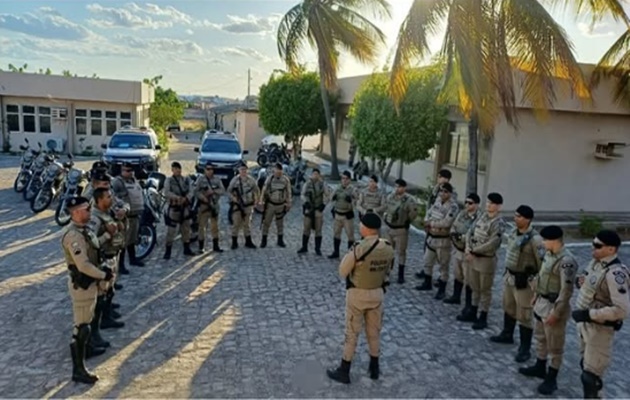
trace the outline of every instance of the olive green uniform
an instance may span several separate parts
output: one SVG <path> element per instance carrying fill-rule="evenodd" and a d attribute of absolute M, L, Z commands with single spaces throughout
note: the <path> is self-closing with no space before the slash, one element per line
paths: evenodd
<path fill-rule="evenodd" d="M 190 241 L 191 229 L 191 214 L 190 205 L 192 201 L 193 193 L 192 183 L 189 178 L 181 176 L 171 176 L 166 178 L 163 191 L 168 202 L 167 217 L 168 215 L 166 242 L 167 247 L 173 244 L 178 228 L 181 234 L 183 243 L 187 245 Z"/>
<path fill-rule="evenodd" d="M 369 188 L 365 188 L 359 192 L 358 198 L 356 204 L 356 208 L 359 214 L 359 218 L 360 218 L 369 211 L 373 212 L 381 216 L 382 216 L 386 208 L 386 196 L 378 189 L 372 190 Z"/>
<path fill-rule="evenodd" d="M 404 270 L 406 263 L 406 254 L 408 245 L 409 231 L 410 224 L 417 216 L 417 203 L 415 199 L 412 195 L 405 193 L 398 195 L 395 192 L 388 195 L 386 199 L 385 210 L 383 218 L 387 228 L 385 236 L 392 244 L 398 255 L 399 271 L 399 283 L 403 283 L 404 279 Z"/>
<path fill-rule="evenodd" d="M 440 280 L 445 283 L 448 282 L 451 246 L 450 231 L 456 217 L 459 211 L 457 203 L 451 198 L 445 202 L 436 201 L 431 207 L 427 213 L 426 223 L 430 223 L 430 227 L 427 231 L 427 235 L 426 244 L 427 250 L 424 255 L 424 268 L 425 276 L 432 279 L 434 265 L 438 263 L 440 267 Z"/>
<path fill-rule="evenodd" d="M 351 361 L 355 352 L 359 335 L 363 327 L 364 319 L 366 326 L 366 334 L 370 356 L 378 358 L 380 349 L 379 344 L 383 313 L 384 290 L 394 259 L 394 250 L 389 242 L 376 236 L 369 236 L 354 245 L 342 260 L 339 267 L 339 275 L 347 280 L 346 305 L 346 319 L 345 342 L 342 360 Z"/>
<path fill-rule="evenodd" d="M 334 224 L 333 225 L 334 239 L 340 243 L 342 231 L 345 230 L 348 241 L 348 247 L 350 247 L 354 241 L 354 212 L 353 208 L 354 194 L 353 186 L 349 184 L 348 186 L 339 185 L 333 193 L 332 199 L 333 203 Z"/>
<path fill-rule="evenodd" d="M 253 208 L 260 195 L 260 191 L 255 179 L 248 175 L 243 179 L 238 175 L 233 178 L 228 186 L 227 191 L 231 198 L 231 207 L 230 211 L 233 222 L 231 234 L 233 238 L 237 238 L 239 233 L 242 228 L 245 237 L 251 237 L 250 226 Z M 242 213 L 237 206 L 239 202 L 238 197 L 242 198 Z"/>
<path fill-rule="evenodd" d="M 613 350 L 612 345 L 615 331 L 620 329 L 623 321 L 630 312 L 630 299 L 628 294 L 630 290 L 630 270 L 618 260 L 616 256 L 612 256 L 599 261 L 593 259 L 584 271 L 584 282 L 580 288 L 576 303 L 576 310 L 589 310 L 590 322 L 581 322 L 577 324 L 583 368 L 582 381 L 585 388 L 585 393 L 590 392 L 594 397 L 602 395 L 603 382 L 602 378 L 609 364 Z"/>
<path fill-rule="evenodd" d="M 112 183 L 112 190 L 116 198 L 120 199 L 125 203 L 129 205 L 129 210 L 127 214 L 128 224 L 125 237 L 126 239 L 126 246 L 137 245 L 139 230 L 140 218 L 144 210 L 144 196 L 142 188 L 136 179 L 132 177 L 127 179 L 123 179 L 122 176 L 117 176 Z"/>
<path fill-rule="evenodd" d="M 266 179 L 264 184 L 261 196 L 264 202 L 263 224 L 262 231 L 263 236 L 267 236 L 272 222 L 275 218 L 277 233 L 279 237 L 283 235 L 284 227 L 284 218 L 289 208 L 290 210 L 292 199 L 292 194 L 291 183 L 288 177 L 284 174 L 278 177 L 273 174 Z"/>
<path fill-rule="evenodd" d="M 219 239 L 218 219 L 220 212 L 220 198 L 225 192 L 225 188 L 221 180 L 215 176 L 209 178 L 205 175 L 200 175 L 195 184 L 194 193 L 199 202 L 198 211 L 199 237 L 199 241 L 205 241 L 207 225 L 210 220 L 210 234 L 213 239 Z"/>

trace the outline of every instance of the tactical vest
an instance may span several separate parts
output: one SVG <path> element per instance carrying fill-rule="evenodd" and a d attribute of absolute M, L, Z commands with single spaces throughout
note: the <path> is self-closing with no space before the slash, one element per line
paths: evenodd
<path fill-rule="evenodd" d="M 306 198 L 312 205 L 316 210 L 324 204 L 324 194 L 325 190 L 324 183 L 321 181 L 313 182 L 312 180 L 306 183 L 306 188 L 304 189 L 304 193 Z"/>
<path fill-rule="evenodd" d="M 395 229 L 404 228 L 409 221 L 408 220 L 407 209 L 406 204 L 409 199 L 409 195 L 406 193 L 399 197 L 395 194 L 390 195 L 387 201 L 386 210 L 385 221 L 391 228 Z"/>
<path fill-rule="evenodd" d="M 429 209 L 427 221 L 440 221 L 448 217 L 451 213 L 455 212 L 456 206 L 450 198 L 448 201 L 444 203 L 438 202 L 434 203 L 432 207 Z M 431 227 L 429 233 L 432 235 L 440 237 L 445 237 L 449 236 L 450 231 L 450 227 L 439 228 L 435 228 Z"/>
<path fill-rule="evenodd" d="M 562 271 L 557 267 L 554 273 L 555 266 L 559 264 L 566 254 L 563 251 L 561 254 L 555 255 L 548 251 L 545 255 L 543 263 L 537 277 L 537 281 L 536 290 L 538 294 L 543 296 L 558 295 L 561 289 L 561 277 Z"/>
<path fill-rule="evenodd" d="M 87 251 L 88 260 L 97 267 L 99 264 L 99 253 L 98 255 L 99 244 L 98 237 L 92 232 L 88 229 L 84 227 L 80 228 L 74 225 L 70 225 L 69 227 L 62 237 L 62 247 L 63 247 L 66 264 L 71 265 L 75 265 L 75 263 L 71 253 L 71 250 L 63 246 L 63 242 L 65 240 L 65 236 L 72 230 L 79 232 L 84 238 L 87 243 L 87 249 L 83 249 Z"/>
<path fill-rule="evenodd" d="M 167 178 L 170 182 L 169 186 L 172 193 L 178 196 L 184 197 L 187 196 L 190 189 L 190 185 L 189 180 L 184 178 L 180 176 L 180 177 L 171 176 Z"/>
<path fill-rule="evenodd" d="M 138 215 L 142 213 L 144 209 L 144 197 L 142 187 L 134 180 L 129 181 L 125 180 L 121 177 L 116 177 L 121 182 L 124 189 L 123 200 L 130 204 L 130 215 Z"/>
<path fill-rule="evenodd" d="M 462 210 L 458 215 L 455 220 L 451 228 L 451 238 L 454 245 L 459 251 L 465 251 L 465 237 L 467 233 L 477 217 L 479 213 L 476 213 L 471 217 L 466 210 Z"/>
<path fill-rule="evenodd" d="M 109 256 L 114 255 L 124 247 L 125 243 L 125 235 L 123 231 L 118 230 L 109 241 L 106 242 L 101 245 L 101 249 L 103 253 Z M 108 224 L 117 224 L 116 222 L 109 214 L 101 212 L 100 210 L 95 210 L 91 213 L 101 220 L 100 228 L 99 232 L 95 232 L 97 238 L 104 234 L 106 230 L 105 227 Z"/>
<path fill-rule="evenodd" d="M 286 194 L 289 189 L 290 184 L 285 176 L 277 177 L 274 175 L 268 178 L 266 183 L 265 200 L 270 202 L 275 205 L 280 205 L 285 203 Z"/>
<path fill-rule="evenodd" d="M 372 191 L 369 189 L 365 189 L 362 193 L 361 197 L 362 201 L 361 207 L 366 210 L 370 209 L 375 210 L 381 207 L 383 200 L 382 193 L 377 189 L 376 191 Z"/>
<path fill-rule="evenodd" d="M 472 234 L 471 241 L 474 247 L 485 243 L 489 241 L 490 237 L 490 233 L 491 227 L 494 222 L 500 218 L 499 215 L 495 216 L 494 218 L 490 218 L 488 214 L 484 213 L 481 217 L 476 219 L 472 228 Z"/>
<path fill-rule="evenodd" d="M 519 235 L 517 228 L 509 235 L 506 251 L 506 256 L 505 267 L 511 271 L 517 273 L 525 272 L 528 267 L 533 267 L 535 272 L 538 268 L 538 263 L 535 245 L 533 241 L 536 231 L 530 227 L 524 234 Z"/>
<path fill-rule="evenodd" d="M 343 186 L 339 185 L 335 191 L 333 197 L 335 200 L 334 206 L 335 212 L 340 214 L 347 213 L 353 210 L 352 198 L 353 194 L 353 190 L 351 184 L 345 188 Z M 350 197 L 350 201 L 345 200 L 348 195 Z"/>
<path fill-rule="evenodd" d="M 621 265 L 617 259 L 603 267 L 599 261 L 592 261 L 588 268 L 585 270 L 589 273 L 585 277 L 584 282 L 580 289 L 576 303 L 577 309 L 597 309 L 613 305 L 610 296 L 610 288 L 603 290 L 602 286 L 607 274 L 612 267 L 619 266 Z"/>
<path fill-rule="evenodd" d="M 254 204 L 255 200 L 254 194 L 254 189 L 256 186 L 256 181 L 252 178 L 248 176 L 243 180 L 239 175 L 233 179 L 236 179 L 235 185 L 233 187 L 240 195 L 245 206 L 250 206 Z"/>
<path fill-rule="evenodd" d="M 359 257 L 352 272 L 349 277 L 354 287 L 361 289 L 377 289 L 382 287 L 392 265 L 393 257 L 394 256 L 393 249 L 385 240 L 378 238 L 379 243 L 368 255 Z M 373 239 L 368 242 L 367 240 L 362 241 L 358 246 L 362 246 L 366 252 L 374 245 Z"/>

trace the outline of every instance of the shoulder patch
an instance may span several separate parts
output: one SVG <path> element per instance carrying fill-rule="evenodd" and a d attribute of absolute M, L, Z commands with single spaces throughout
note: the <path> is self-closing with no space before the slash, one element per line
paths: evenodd
<path fill-rule="evenodd" d="M 562 265 L 561 263 L 561 268 L 564 269 L 569 268 L 573 268 L 574 266 L 574 264 L 572 263 L 563 263 Z"/>
<path fill-rule="evenodd" d="M 626 279 L 624 275 L 622 274 L 615 274 L 615 282 L 620 285 L 623 285 L 625 283 Z"/>
<path fill-rule="evenodd" d="M 622 294 L 626 294 L 627 292 L 626 288 L 624 287 L 619 287 L 618 290 L 619 293 Z"/>

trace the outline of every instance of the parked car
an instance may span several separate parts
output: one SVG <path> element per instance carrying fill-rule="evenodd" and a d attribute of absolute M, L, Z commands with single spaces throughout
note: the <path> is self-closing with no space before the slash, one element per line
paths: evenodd
<path fill-rule="evenodd" d="M 195 147 L 194 150 L 199 153 L 196 164 L 196 170 L 201 173 L 204 171 L 205 165 L 208 161 L 212 162 L 215 166 L 215 176 L 221 179 L 226 186 L 234 176 L 237 168 L 243 161 L 243 155 L 248 154 L 248 150 L 243 151 L 235 135 L 226 133 L 216 133 L 212 134 L 206 133 L 203 141 L 201 147 Z"/>
<path fill-rule="evenodd" d="M 177 132 L 181 132 L 181 128 L 179 124 L 173 124 L 168 126 L 167 131 L 171 132 L 175 131 Z"/>
<path fill-rule="evenodd" d="M 118 175 L 123 162 L 129 162 L 133 164 L 136 174 L 141 174 L 145 171 L 149 173 L 159 171 L 160 165 L 160 160 L 159 158 L 161 147 L 158 143 L 158 138 L 156 134 L 152 129 L 142 128 L 121 128 L 114 133 L 108 144 L 102 144 L 101 146 L 105 151 L 102 156 L 102 160 L 110 166 L 110 173 L 113 175 Z"/>

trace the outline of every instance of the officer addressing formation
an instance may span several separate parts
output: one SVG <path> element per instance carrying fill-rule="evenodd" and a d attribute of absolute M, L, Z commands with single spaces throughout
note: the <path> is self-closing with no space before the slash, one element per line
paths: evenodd
<path fill-rule="evenodd" d="M 584 398 L 596 398 L 602 395 L 604 373 L 610 361 L 614 332 L 620 329 L 630 310 L 630 271 L 616 256 L 622 241 L 614 231 L 600 231 L 593 241 L 593 259 L 581 274 L 575 258 L 564 245 L 562 228 L 548 225 L 538 233 L 533 227 L 534 211 L 530 206 L 520 205 L 514 215 L 515 228 L 508 232 L 503 274 L 503 330 L 489 339 L 493 343 L 513 344 L 515 330 L 518 323 L 520 344 L 514 358 L 519 364 L 530 359 L 532 338 L 536 338 L 536 363 L 518 369 L 521 374 L 542 379 L 537 392 L 547 396 L 557 391 L 557 377 L 563 358 L 566 329 L 570 316 L 578 325 Z M 311 231 L 315 231 L 315 254 L 321 255 L 323 211 L 332 199 L 334 250 L 329 259 L 340 257 L 341 233 L 345 230 L 349 247 L 339 266 L 339 275 L 346 280 L 346 322 L 344 347 L 340 367 L 326 371 L 331 380 L 350 384 L 350 367 L 364 321 L 370 357 L 368 372 L 371 379 L 380 378 L 379 356 L 385 291 L 398 254 L 398 283 L 403 284 L 410 225 L 417 215 L 417 201 L 406 192 L 407 182 L 398 178 L 394 192 L 386 196 L 378 189 L 378 177 L 371 176 L 367 187 L 356 194 L 348 171 L 343 173 L 341 183 L 332 194 L 316 168 L 301 192 L 303 221 L 302 245 L 297 254 L 307 253 Z M 62 237 L 62 246 L 70 274 L 68 289 L 72 300 L 74 326 L 71 347 L 74 381 L 92 384 L 99 378 L 86 369 L 84 360 L 104 353 L 111 344 L 101 336 L 100 329 L 124 327 L 113 301 L 118 273 L 128 274 L 124 261 L 125 251 L 129 256 L 130 265 L 144 266 L 135 256 L 140 216 L 144 209 L 143 189 L 134 176 L 132 165 L 125 163 L 119 176 L 112 183 L 105 164 L 97 161 L 92 167 L 91 180 L 82 197 L 74 197 L 67 202 L 71 223 Z M 474 193 L 468 193 L 461 212 L 457 204 L 457 194 L 450 183 L 451 171 L 441 170 L 430 200 L 425 221 L 426 245 L 422 271 L 415 275 L 424 281 L 416 290 L 432 291 L 433 267 L 439 265 L 440 271 L 435 298 L 447 304 L 459 304 L 465 291 L 465 305 L 456 320 L 473 323 L 472 329 L 486 329 L 498 252 L 506 227 L 500 213 L 503 197 L 498 193 L 488 194 L 484 212 L 479 211 L 480 197 Z M 181 231 L 185 255 L 195 255 L 190 248 L 191 208 L 194 199 L 198 201 L 199 251 L 203 254 L 208 222 L 214 252 L 221 253 L 219 231 L 220 199 L 226 192 L 229 200 L 228 218 L 231 224 L 232 249 L 238 249 L 238 233 L 243 230 L 246 247 L 256 249 L 251 238 L 250 226 L 254 204 L 264 205 L 261 248 L 266 248 L 270 225 L 276 220 L 277 246 L 284 247 L 284 218 L 292 205 L 291 183 L 280 164 L 274 165 L 274 173 L 267 178 L 261 191 L 243 163 L 226 190 L 210 162 L 194 183 L 182 174 L 181 163 L 172 162 L 172 176 L 166 179 L 163 189 L 169 204 L 166 213 L 167 230 L 165 259 L 169 259 L 177 228 Z M 359 213 L 361 241 L 354 243 L 354 209 Z M 450 265 L 454 269 L 453 296 L 445 297 Z M 575 308 L 571 314 L 570 301 L 575 286 L 579 289 Z M 384 221 L 385 227 L 382 237 L 379 232 Z"/>

